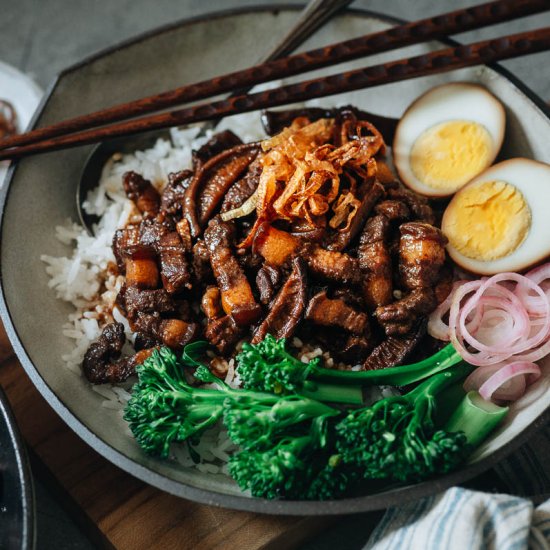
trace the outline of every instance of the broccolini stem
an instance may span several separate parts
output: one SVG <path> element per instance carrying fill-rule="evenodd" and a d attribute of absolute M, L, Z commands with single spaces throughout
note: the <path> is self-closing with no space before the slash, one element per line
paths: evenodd
<path fill-rule="evenodd" d="M 363 404 L 363 396 L 361 386 L 347 386 L 343 385 L 322 383 L 306 380 L 302 388 L 298 393 L 302 396 L 316 400 L 338 403 L 359 405 Z"/>
<path fill-rule="evenodd" d="M 334 416 L 340 414 L 340 411 L 313 399 L 303 398 L 298 400 L 286 399 L 282 399 L 275 404 L 271 410 L 271 414 L 274 421 L 279 418 L 289 422 L 289 424 L 295 424 L 312 418 Z M 298 401 L 299 406 L 296 405 Z"/>
<path fill-rule="evenodd" d="M 311 372 L 310 378 L 325 382 L 364 385 L 371 384 L 375 385 L 382 384 L 401 386 L 414 383 L 441 372 L 463 360 L 452 344 L 448 344 L 434 355 L 416 363 L 372 371 L 344 371 L 315 367 Z"/>
<path fill-rule="evenodd" d="M 459 406 L 458 406 L 445 426 L 445 430 L 451 432 L 457 432 L 461 431 L 465 433 L 469 444 L 473 447 L 477 447 L 502 420 L 508 412 L 509 407 L 501 407 L 489 401 L 485 401 L 476 391 L 472 391 L 465 395 Z"/>
<path fill-rule="evenodd" d="M 427 380 L 420 384 L 413 390 L 405 395 L 405 398 L 413 403 L 418 400 L 424 400 L 427 396 L 434 397 L 444 389 L 464 378 L 472 371 L 473 367 L 465 362 L 459 364 L 454 366 L 448 370 L 436 374 L 432 376 Z"/>

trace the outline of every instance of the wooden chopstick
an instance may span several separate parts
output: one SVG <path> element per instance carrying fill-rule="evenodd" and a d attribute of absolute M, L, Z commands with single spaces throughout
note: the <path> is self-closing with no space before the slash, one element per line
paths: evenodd
<path fill-rule="evenodd" d="M 266 108 L 304 101 L 400 81 L 449 71 L 471 66 L 499 61 L 550 49 L 550 27 L 464 45 L 452 47 L 407 59 L 403 59 L 263 91 L 255 94 L 235 96 L 222 100 L 132 120 L 101 128 L 97 128 L 66 136 L 54 138 L 0 152 L 0 160 L 17 158 L 26 155 L 56 150 L 100 141 L 104 139 L 214 119 Z"/>
<path fill-rule="evenodd" d="M 144 98 L 71 119 L 0 141 L 0 150 L 6 149 L 80 131 L 206 98 L 277 79 L 284 78 L 366 56 L 499 23 L 550 9 L 550 2 L 546 0 L 499 0 L 409 23 L 378 32 L 270 62 Z"/>

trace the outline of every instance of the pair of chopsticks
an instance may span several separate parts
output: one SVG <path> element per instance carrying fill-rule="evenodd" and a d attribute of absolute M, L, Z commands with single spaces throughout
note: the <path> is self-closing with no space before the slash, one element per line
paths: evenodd
<path fill-rule="evenodd" d="M 550 49 L 550 27 L 444 49 L 426 54 L 314 79 L 257 93 L 233 96 L 226 99 L 139 118 L 134 117 L 278 79 L 292 76 L 359 58 L 511 20 L 550 9 L 550 0 L 498 0 L 492 2 L 397 26 L 393 28 L 269 62 L 249 68 L 78 117 L 0 141 L 0 160 L 8 159 L 102 141 L 106 139 L 169 127 L 216 119 L 226 116 L 328 96 L 481 64 L 490 63 Z"/>

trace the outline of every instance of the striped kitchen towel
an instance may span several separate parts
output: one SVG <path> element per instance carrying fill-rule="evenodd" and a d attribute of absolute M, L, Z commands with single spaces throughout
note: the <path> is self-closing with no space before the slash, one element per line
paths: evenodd
<path fill-rule="evenodd" d="M 389 509 L 372 534 L 365 550 L 429 550 L 433 549 L 450 550 L 515 550 L 531 548 L 537 550 L 550 550 L 550 500 L 536 507 L 530 500 L 512 495 L 484 493 L 458 487 L 454 487 L 443 493 L 397 508 Z"/>
<path fill-rule="evenodd" d="M 437 495 L 399 507 L 388 509 L 367 543 L 365 550 L 514 550 L 519 549 L 550 550 L 550 439 L 550 426 L 540 431 L 525 445 L 494 469 L 509 494 L 484 492 L 460 487 L 455 487 Z"/>

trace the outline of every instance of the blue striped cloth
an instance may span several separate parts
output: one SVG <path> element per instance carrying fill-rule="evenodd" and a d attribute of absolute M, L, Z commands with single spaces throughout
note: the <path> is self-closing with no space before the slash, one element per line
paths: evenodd
<path fill-rule="evenodd" d="M 367 543 L 365 550 L 515 550 L 519 549 L 550 550 L 550 459 L 550 426 L 540 431 L 526 444 L 495 468 L 500 490 L 504 489 L 506 493 L 483 492 L 472 488 L 455 487 L 431 497 L 402 506 L 388 509 Z"/>

